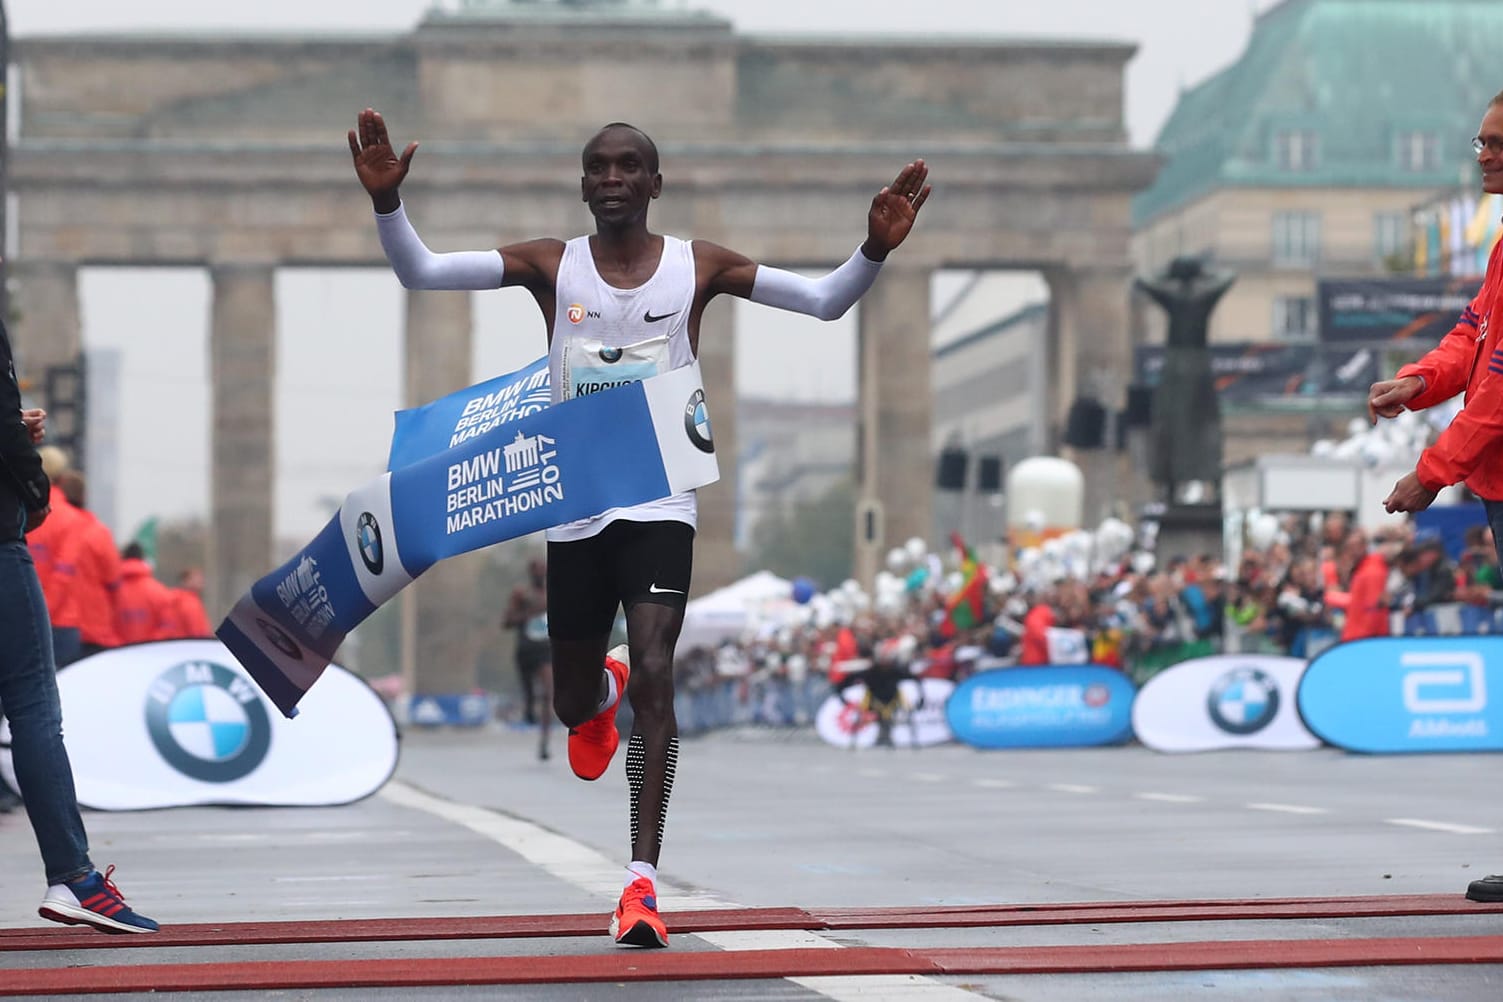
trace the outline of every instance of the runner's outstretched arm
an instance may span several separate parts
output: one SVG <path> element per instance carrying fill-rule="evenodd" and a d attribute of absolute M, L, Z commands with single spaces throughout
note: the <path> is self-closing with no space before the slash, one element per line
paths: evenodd
<path fill-rule="evenodd" d="M 870 287 L 888 254 L 904 242 L 932 188 L 927 182 L 928 170 L 923 160 L 917 160 L 905 166 L 891 184 L 878 191 L 869 210 L 867 239 L 849 260 L 825 276 L 811 279 L 796 273 L 756 263 L 742 255 L 717 245 L 696 243 L 701 248 L 703 265 L 711 273 L 705 285 L 706 300 L 722 293 L 829 321 L 843 316 Z"/>
<path fill-rule="evenodd" d="M 547 273 L 550 260 L 555 268 L 563 244 L 555 240 L 538 240 L 494 250 L 435 253 L 424 244 L 409 221 L 399 194 L 400 185 L 407 175 L 419 143 L 410 143 L 399 156 L 393 150 L 382 115 L 368 107 L 358 116 L 356 129 L 349 130 L 347 137 L 357 176 L 371 197 L 382 247 L 401 284 L 407 289 L 440 290 L 482 290 L 521 285 L 534 288 Z"/>

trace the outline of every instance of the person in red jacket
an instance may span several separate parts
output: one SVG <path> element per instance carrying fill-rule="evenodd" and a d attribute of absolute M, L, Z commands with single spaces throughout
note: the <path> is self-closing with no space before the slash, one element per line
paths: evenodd
<path fill-rule="evenodd" d="M 1058 618 L 1052 603 L 1046 598 L 1041 598 L 1025 615 L 1023 621 L 1024 630 L 1021 643 L 1021 650 L 1018 665 L 1047 665 L 1050 661 L 1048 631 L 1057 625 Z"/>
<path fill-rule="evenodd" d="M 210 638 L 214 635 L 202 599 L 205 582 L 202 568 L 190 567 L 180 573 L 177 587 L 170 589 L 175 607 L 175 624 L 177 631 L 173 636 L 187 638 Z"/>
<path fill-rule="evenodd" d="M 1390 611 L 1388 602 L 1387 587 L 1393 557 L 1402 545 L 1388 531 L 1383 531 L 1374 539 L 1374 545 L 1358 558 L 1350 581 L 1345 608 L 1345 618 L 1340 637 L 1342 642 L 1360 639 L 1389 636 L 1390 632 Z M 1349 546 L 1361 540 L 1361 530 L 1354 530 Z"/>
<path fill-rule="evenodd" d="M 115 596 L 116 632 L 119 642 L 125 644 L 167 639 L 178 635 L 176 603 L 170 589 L 155 578 L 152 567 L 145 559 L 143 548 L 133 541 L 121 552 L 120 583 Z"/>
<path fill-rule="evenodd" d="M 76 561 L 76 578 L 83 656 L 120 645 L 116 630 L 115 597 L 120 577 L 120 563 L 119 554 L 110 530 L 85 506 L 85 482 L 82 473 L 70 469 L 60 476 L 59 485 L 67 499 L 85 519 L 79 534 L 79 548 Z"/>
<path fill-rule="evenodd" d="M 81 652 L 81 637 L 76 578 L 77 551 L 86 520 L 84 516 L 68 502 L 57 481 L 69 468 L 68 456 L 57 446 L 43 446 L 37 450 L 49 481 L 51 514 L 42 525 L 27 535 L 26 539 L 48 607 L 56 666 L 61 668 L 77 660 Z"/>
<path fill-rule="evenodd" d="M 1404 406 L 1415 410 L 1439 403 L 1465 391 L 1465 405 L 1448 427 L 1421 456 L 1415 470 L 1399 480 L 1384 503 L 1389 512 L 1417 512 L 1428 507 L 1442 488 L 1463 481 L 1483 502 L 1503 562 L 1503 308 L 1503 242 L 1493 247 L 1482 286 L 1451 332 L 1436 347 L 1417 362 L 1400 369 L 1395 379 L 1373 384 L 1368 403 L 1370 419 L 1396 416 Z M 1481 173 L 1483 192 L 1503 195 L 1503 92 L 1490 101 L 1472 144 Z M 1495 874 L 1470 882 L 1467 898 L 1480 901 L 1503 901 L 1503 875 Z"/>
<path fill-rule="evenodd" d="M 1482 286 L 1453 329 L 1432 352 L 1399 370 L 1395 379 L 1373 384 L 1368 400 L 1369 418 L 1394 417 L 1404 408 L 1417 410 L 1439 404 L 1465 391 L 1465 406 L 1433 444 L 1423 451 L 1415 470 L 1399 480 L 1384 503 L 1389 512 L 1418 512 L 1428 507 L 1442 488 L 1463 482 L 1484 501 L 1496 540 L 1503 538 L 1497 527 L 1503 526 L 1503 309 L 1498 309 L 1503 281 L 1503 245 L 1503 241 L 1493 247 Z M 1503 195 L 1503 96 L 1501 92 L 1488 108 L 1473 144 L 1481 170 L 1484 192 Z"/>

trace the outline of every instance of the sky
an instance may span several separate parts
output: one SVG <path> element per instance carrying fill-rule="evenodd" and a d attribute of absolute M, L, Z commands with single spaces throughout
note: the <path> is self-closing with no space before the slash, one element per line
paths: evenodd
<path fill-rule="evenodd" d="M 275 528 L 279 539 L 302 542 L 318 531 L 346 494 L 383 470 L 393 410 L 401 404 L 401 290 L 387 273 L 283 271 L 278 275 L 277 486 Z M 114 351 L 120 374 L 116 413 L 97 415 L 119 447 L 116 468 L 91 470 L 100 513 L 123 541 L 149 516 L 173 519 L 205 515 L 208 495 L 207 279 L 194 271 L 86 269 L 81 276 L 84 340 L 89 351 Z M 784 34 L 1074 38 L 1133 42 L 1140 46 L 1127 71 L 1126 117 L 1133 146 L 1149 147 L 1180 92 L 1236 59 L 1249 35 L 1255 10 L 1269 7 L 1274 0 L 929 0 L 922 4 L 868 0 L 663 0 L 663 6 L 707 10 L 728 18 L 743 33 Z M 377 34 L 410 31 L 435 4 L 433 0 L 258 0 L 253 5 L 193 0 L 3 0 L 13 37 L 99 32 L 212 33 L 235 30 L 277 33 Z M 854 396 L 855 314 L 833 324 L 769 316 L 769 311 L 738 302 L 738 392 L 792 399 L 851 400 Z M 544 352 L 542 323 L 526 293 L 511 291 L 476 297 L 475 380 L 515 369 Z M 1020 276 L 1015 287 L 1019 300 L 1038 296 L 1042 286 L 1034 276 Z M 960 283 L 961 275 L 936 278 L 936 306 Z M 799 367 L 782 363 L 796 344 L 809 363 Z M 859 238 L 864 205 L 853 207 L 853 239 Z M 161 423 L 164 400 L 183 420 Z M 362 340 L 353 348 L 345 332 L 354 330 Z M 153 303 L 148 325 L 139 303 Z"/>

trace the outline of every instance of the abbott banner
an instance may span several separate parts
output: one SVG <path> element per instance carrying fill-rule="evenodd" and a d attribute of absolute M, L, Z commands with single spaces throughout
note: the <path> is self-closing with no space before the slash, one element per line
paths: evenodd
<path fill-rule="evenodd" d="M 1412 637 L 1359 640 L 1330 647 L 1311 662 L 1303 677 L 1297 695 L 1299 710 L 1310 730 L 1329 743 L 1350 751 L 1372 753 L 1486 751 L 1503 751 L 1503 638 L 1486 636 Z"/>
<path fill-rule="evenodd" d="M 1144 685 L 1133 702 L 1132 721 L 1137 738 L 1147 747 L 1160 752 L 1190 752 L 1232 748 L 1303 750 L 1317 748 L 1322 744 L 1301 721 L 1295 699 L 1306 664 L 1302 658 L 1228 655 L 1190 659 L 1159 672 Z"/>
<path fill-rule="evenodd" d="M 502 378 L 503 388 L 474 387 L 440 400 L 399 425 L 392 449 L 393 461 L 409 461 L 351 493 L 323 531 L 287 563 L 251 586 L 216 633 L 284 715 L 290 716 L 349 631 L 437 561 L 617 507 L 640 503 L 706 485 L 719 477 L 697 363 L 640 381 L 542 408 L 540 398 L 547 381 L 525 370 Z"/>
<path fill-rule="evenodd" d="M 82 659 L 62 669 L 57 677 L 71 764 L 80 805 L 101 810 L 131 810 L 203 805 L 322 806 L 350 803 L 375 793 L 396 770 L 399 736 L 393 718 L 378 695 L 359 678 L 335 664 L 327 667 L 322 685 L 303 702 L 305 716 L 330 723 L 324 727 L 294 726 L 277 713 L 220 642 L 209 640 L 178 640 L 116 648 Z M 15 785 L 8 743 L 0 752 L 0 771 Z"/>

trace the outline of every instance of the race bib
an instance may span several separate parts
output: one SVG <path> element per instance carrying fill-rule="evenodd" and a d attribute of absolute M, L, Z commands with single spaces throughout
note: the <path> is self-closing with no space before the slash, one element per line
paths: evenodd
<path fill-rule="evenodd" d="M 570 399 L 641 381 L 668 370 L 668 334 L 623 346 L 609 346 L 594 338 L 570 338 L 564 348 L 561 365 L 564 399 Z"/>

